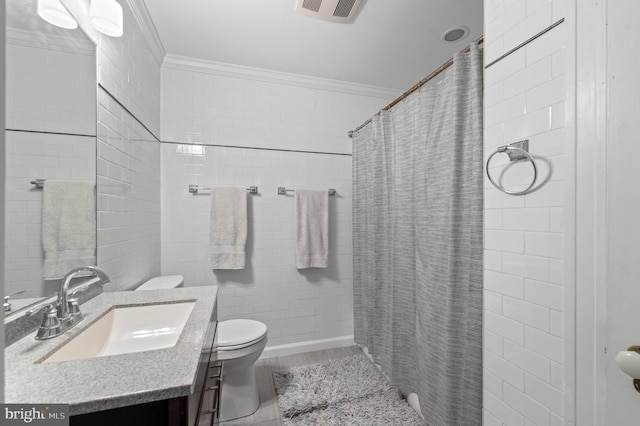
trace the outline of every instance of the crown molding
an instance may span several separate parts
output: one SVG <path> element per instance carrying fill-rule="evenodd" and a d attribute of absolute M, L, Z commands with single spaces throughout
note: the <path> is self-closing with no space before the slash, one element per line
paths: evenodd
<path fill-rule="evenodd" d="M 212 61 L 170 54 L 166 54 L 162 67 L 170 69 L 182 70 L 257 81 L 322 90 L 354 95 L 378 98 L 387 100 L 396 98 L 403 91 L 392 89 L 316 77 L 257 68 Z"/>
<path fill-rule="evenodd" d="M 143 1 L 141 0 L 126 0 L 143 34 L 158 65 L 161 66 L 163 62 L 166 52 L 147 9 Z"/>
<path fill-rule="evenodd" d="M 48 34 L 44 35 L 37 32 L 14 28 L 10 27 L 6 27 L 6 43 L 16 45 L 39 48 L 89 56 L 96 56 L 96 47 L 94 43 L 87 39 L 64 37 L 52 34 Z"/>

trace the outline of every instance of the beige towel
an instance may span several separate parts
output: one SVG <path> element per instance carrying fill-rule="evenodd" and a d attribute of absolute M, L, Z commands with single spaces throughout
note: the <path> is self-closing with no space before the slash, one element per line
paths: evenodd
<path fill-rule="evenodd" d="M 213 269 L 245 269 L 245 247 L 247 236 L 247 196 L 245 187 L 223 186 L 212 187 L 211 199 L 210 246 L 210 258 Z"/>
<path fill-rule="evenodd" d="M 296 210 L 295 214 L 296 226 L 296 269 L 317 268 L 326 268 L 328 265 L 328 257 L 329 247 L 328 242 L 329 220 L 329 211 L 328 190 L 296 190 L 295 194 L 296 202 Z"/>
<path fill-rule="evenodd" d="M 47 280 L 60 279 L 69 271 L 77 266 L 96 265 L 96 249 L 95 184 L 91 182 L 56 180 L 46 179 L 43 188 L 42 215 L 42 242 L 44 254 L 43 278 Z"/>

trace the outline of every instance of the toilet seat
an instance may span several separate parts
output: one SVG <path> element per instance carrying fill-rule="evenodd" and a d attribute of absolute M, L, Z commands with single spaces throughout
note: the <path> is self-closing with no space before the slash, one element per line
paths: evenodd
<path fill-rule="evenodd" d="M 243 319 L 235 319 L 220 322 L 218 323 L 217 336 L 217 342 L 216 347 L 218 351 L 228 351 L 240 349 L 256 344 L 265 338 L 267 333 L 267 329 L 266 325 L 258 321 Z"/>

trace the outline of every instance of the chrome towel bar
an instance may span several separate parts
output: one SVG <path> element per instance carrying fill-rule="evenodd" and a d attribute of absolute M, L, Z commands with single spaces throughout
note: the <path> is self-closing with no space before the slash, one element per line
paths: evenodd
<path fill-rule="evenodd" d="M 188 189 L 189 193 L 194 194 L 198 194 L 200 190 L 201 191 L 208 191 L 212 189 L 209 187 L 202 187 L 196 184 L 189 184 Z M 258 194 L 258 186 L 251 186 L 245 189 L 251 194 Z"/>
<path fill-rule="evenodd" d="M 278 187 L 277 191 L 278 195 L 286 195 L 287 192 L 295 192 L 295 189 L 288 189 L 284 187 Z M 329 188 L 328 191 L 328 195 L 331 196 L 335 196 L 337 193 L 336 189 L 332 188 Z"/>

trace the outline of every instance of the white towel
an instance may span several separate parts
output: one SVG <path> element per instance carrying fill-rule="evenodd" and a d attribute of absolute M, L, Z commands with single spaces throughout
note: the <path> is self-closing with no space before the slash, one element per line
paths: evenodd
<path fill-rule="evenodd" d="M 296 190 L 295 194 L 296 202 L 295 220 L 296 220 L 296 269 L 317 268 L 326 268 L 328 265 L 328 255 L 329 249 L 328 242 L 329 220 L 329 210 L 328 191 L 314 190 Z"/>
<path fill-rule="evenodd" d="M 46 179 L 43 188 L 42 213 L 42 242 L 44 254 L 44 264 L 43 277 L 47 280 L 60 279 L 70 270 L 76 267 L 96 264 L 96 249 L 95 186 L 93 182 L 70 181 Z"/>
<path fill-rule="evenodd" d="M 210 246 L 210 258 L 213 269 L 245 269 L 245 247 L 247 236 L 247 196 L 245 187 L 223 186 L 212 187 L 211 199 Z"/>

